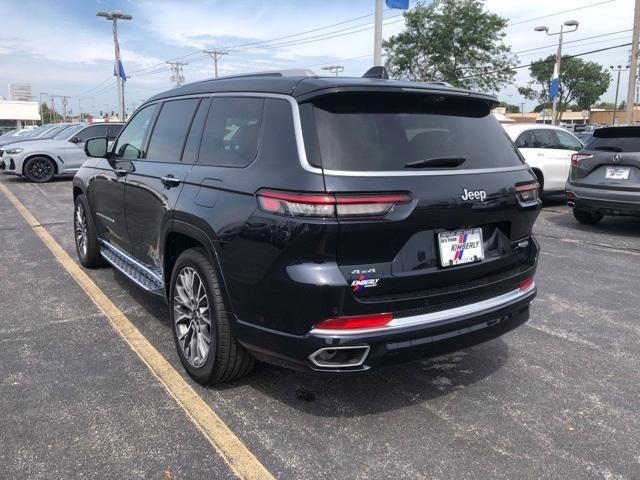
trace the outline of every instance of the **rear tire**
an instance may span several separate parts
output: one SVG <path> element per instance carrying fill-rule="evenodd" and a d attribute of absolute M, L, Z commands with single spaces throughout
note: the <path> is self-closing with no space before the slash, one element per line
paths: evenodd
<path fill-rule="evenodd" d="M 104 266 L 105 262 L 100 252 L 100 248 L 98 242 L 96 229 L 88 204 L 85 194 L 80 194 L 75 198 L 74 215 L 74 235 L 77 254 L 81 264 L 88 268 L 94 268 Z"/>
<path fill-rule="evenodd" d="M 28 159 L 25 163 L 23 168 L 24 176 L 31 181 L 37 183 L 42 183 L 49 182 L 54 177 L 56 166 L 52 160 L 43 156 L 36 156 Z"/>
<path fill-rule="evenodd" d="M 171 322 L 175 343 L 181 362 L 191 377 L 201 384 L 208 385 L 237 379 L 250 373 L 255 364 L 255 359 L 236 340 L 232 335 L 223 298 L 216 271 L 206 252 L 201 247 L 185 250 L 178 258 L 172 272 L 169 301 Z"/>
<path fill-rule="evenodd" d="M 604 215 L 600 213 L 596 212 L 592 212 L 584 210 L 580 210 L 574 207 L 573 212 L 574 216 L 578 222 L 585 224 L 596 224 L 601 221 Z"/>

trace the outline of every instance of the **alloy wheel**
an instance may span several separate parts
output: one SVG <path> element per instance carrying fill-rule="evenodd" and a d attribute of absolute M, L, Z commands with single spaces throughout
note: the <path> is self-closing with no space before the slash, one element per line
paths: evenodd
<path fill-rule="evenodd" d="M 204 283 L 193 267 L 183 267 L 176 278 L 174 297 L 174 325 L 179 343 L 185 358 L 194 367 L 199 368 L 206 362 L 210 352 L 212 336 L 211 317 L 208 297 Z"/>
<path fill-rule="evenodd" d="M 38 180 L 48 178 L 52 175 L 53 171 L 53 167 L 50 161 L 40 158 L 38 158 L 33 160 L 28 164 L 27 171 L 30 177 Z"/>
<path fill-rule="evenodd" d="M 87 219 L 85 210 L 82 203 L 78 202 L 75 212 L 74 219 L 74 226 L 76 245 L 83 258 L 86 258 L 88 249 L 88 240 Z"/>

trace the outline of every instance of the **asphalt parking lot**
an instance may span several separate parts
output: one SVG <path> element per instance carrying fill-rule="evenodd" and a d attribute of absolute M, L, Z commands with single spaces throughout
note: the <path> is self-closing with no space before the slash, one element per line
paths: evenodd
<path fill-rule="evenodd" d="M 261 364 L 249 377 L 219 387 L 203 388 L 186 377 L 175 352 L 166 305 L 143 293 L 110 268 L 86 271 L 96 284 L 188 382 L 274 477 L 286 479 L 365 478 L 492 479 L 569 478 L 640 478 L 640 311 L 640 220 L 607 218 L 596 226 L 579 225 L 561 201 L 547 203 L 534 228 L 542 248 L 537 278 L 539 293 L 529 323 L 503 338 L 444 357 L 352 376 L 314 376 Z M 5 196 L 0 194 L 0 478 L 234 478 L 228 465 L 77 284 Z M 74 259 L 71 182 L 64 178 L 41 186 L 3 175 L 0 180 Z"/>

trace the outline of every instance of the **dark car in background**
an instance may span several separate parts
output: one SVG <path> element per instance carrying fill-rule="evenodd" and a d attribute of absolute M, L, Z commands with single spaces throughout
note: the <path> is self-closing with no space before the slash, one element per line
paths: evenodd
<path fill-rule="evenodd" d="M 288 367 L 327 372 L 349 372 L 446 353 L 494 338 L 526 322 L 536 290 L 534 279 L 539 248 L 530 230 L 539 212 L 538 181 L 490 111 L 498 104 L 494 96 L 465 91 L 438 83 L 413 83 L 374 78 L 342 78 L 268 73 L 199 82 L 156 95 L 140 107 L 108 150 L 106 137 L 88 140 L 84 150 L 91 156 L 74 177 L 75 234 L 78 257 L 84 266 L 95 267 L 106 261 L 144 289 L 167 298 L 177 352 L 188 373 L 203 384 L 233 379 L 250 372 L 255 358 Z"/>
<path fill-rule="evenodd" d="M 581 223 L 592 224 L 599 222 L 605 215 L 620 216 L 640 216 L 640 127 L 633 126 L 599 128 L 593 132 L 593 136 L 584 149 L 572 156 L 570 172 L 566 187 L 567 204 L 572 207 L 575 218 Z"/>

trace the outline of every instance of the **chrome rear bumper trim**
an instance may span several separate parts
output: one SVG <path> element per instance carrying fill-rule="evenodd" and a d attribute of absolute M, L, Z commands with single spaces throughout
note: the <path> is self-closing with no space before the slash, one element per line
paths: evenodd
<path fill-rule="evenodd" d="M 312 329 L 309 334 L 324 336 L 334 336 L 357 335 L 369 333 L 382 333 L 402 328 L 428 325 L 471 315 L 481 315 L 506 306 L 526 298 L 532 295 L 536 287 L 534 282 L 527 290 L 516 289 L 510 292 L 495 297 L 459 307 L 449 309 L 415 316 L 399 318 L 395 318 L 385 326 L 380 328 L 373 328 L 344 330 Z"/>

